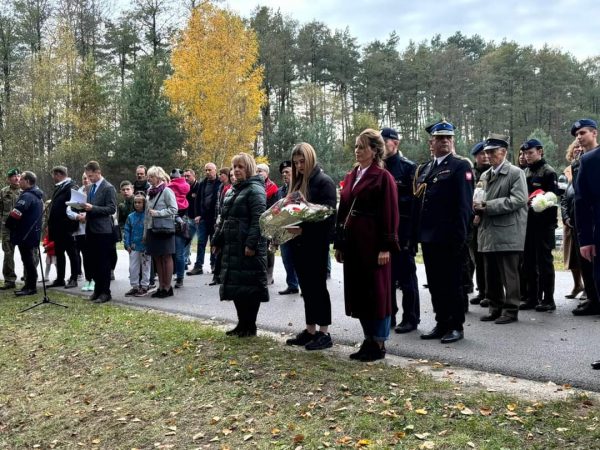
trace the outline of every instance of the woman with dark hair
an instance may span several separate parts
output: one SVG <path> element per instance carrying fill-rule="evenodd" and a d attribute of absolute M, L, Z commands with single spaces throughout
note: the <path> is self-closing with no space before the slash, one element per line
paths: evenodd
<path fill-rule="evenodd" d="M 231 169 L 227 167 L 224 167 L 219 170 L 218 178 L 221 184 L 221 188 L 219 190 L 216 205 L 216 211 L 215 216 L 217 221 L 219 221 L 224 199 L 231 186 Z M 212 286 L 220 284 L 221 259 L 221 254 L 219 251 L 216 255 L 212 281 L 208 284 Z"/>
<path fill-rule="evenodd" d="M 259 218 L 266 208 L 266 197 L 263 178 L 256 174 L 256 163 L 251 155 L 242 152 L 232 158 L 233 170 L 237 181 L 228 192 L 223 202 L 220 219 L 217 224 L 213 238 L 213 251 L 221 253 L 222 261 L 220 275 L 221 284 L 219 294 L 222 301 L 233 300 L 238 316 L 238 323 L 235 328 L 226 332 L 226 334 L 241 337 L 255 336 L 257 332 L 256 319 L 261 302 L 266 302 L 270 299 L 267 287 L 266 258 L 266 240 L 260 235 Z"/>
<path fill-rule="evenodd" d="M 388 171 L 383 168 L 384 141 L 379 132 L 372 129 L 366 129 L 356 138 L 355 155 L 357 166 L 346 175 L 340 197 L 336 228 L 338 232 L 335 244 L 335 255 L 337 261 L 344 264 L 344 291 L 346 314 L 359 319 L 362 327 L 365 339 L 358 352 L 351 354 L 349 358 L 363 361 L 372 361 L 384 358 L 386 353 L 384 344 L 389 335 L 392 311 L 391 252 L 399 250 L 397 233 L 399 218 L 396 186 L 394 179 Z"/>
<path fill-rule="evenodd" d="M 171 283 L 174 269 L 173 256 L 175 252 L 175 234 L 162 234 L 154 231 L 155 225 L 155 218 L 167 218 L 174 220 L 178 210 L 176 196 L 167 185 L 171 179 L 161 167 L 153 166 L 148 171 L 148 180 L 151 186 L 148 191 L 147 210 L 144 226 L 144 235 L 147 253 L 152 256 L 159 281 L 159 289 L 150 296 L 157 298 L 165 298 L 174 295 Z"/>
<path fill-rule="evenodd" d="M 331 306 L 330 297 L 327 287 L 327 266 L 329 251 L 329 245 L 332 239 L 335 220 L 333 216 L 321 222 L 302 223 L 289 231 L 299 236 L 289 241 L 292 259 L 304 300 L 306 328 L 295 337 L 285 341 L 289 345 L 303 346 L 308 350 L 319 350 L 330 348 L 333 344 L 328 328 L 331 323 Z M 292 175 L 289 192 L 299 191 L 308 202 L 336 208 L 336 189 L 333 180 L 325 174 L 317 162 L 315 149 L 309 143 L 300 143 L 295 146 L 291 153 L 292 167 Z"/>

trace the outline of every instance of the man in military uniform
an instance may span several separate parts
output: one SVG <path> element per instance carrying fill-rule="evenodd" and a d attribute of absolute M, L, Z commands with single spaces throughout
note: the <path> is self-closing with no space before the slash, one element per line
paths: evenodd
<path fill-rule="evenodd" d="M 19 248 L 25 273 L 25 284 L 22 289 L 15 291 L 15 295 L 20 296 L 33 295 L 37 293 L 36 285 L 37 279 L 37 271 L 33 254 L 38 253 L 41 233 L 41 222 L 43 211 L 42 192 L 36 185 L 37 177 L 33 172 L 25 171 L 20 175 L 19 184 L 22 191 L 8 217 L 6 221 L 6 226 L 10 231 L 10 237 L 11 243 Z"/>
<path fill-rule="evenodd" d="M 465 311 L 463 301 L 461 270 L 463 259 L 463 250 L 466 244 L 469 223 L 472 219 L 473 175 L 470 164 L 454 155 L 454 126 L 446 121 L 441 121 L 426 128 L 431 137 L 429 142 L 434 159 L 419 167 L 416 174 L 415 192 L 420 204 L 418 231 L 418 239 L 421 244 L 429 288 L 435 315 L 436 325 L 429 333 L 421 335 L 421 339 L 441 339 L 442 343 L 456 342 L 464 337 L 463 325 L 465 318 Z"/>
<path fill-rule="evenodd" d="M 575 214 L 581 257 L 593 265 L 593 272 L 596 289 L 600 293 L 600 185 L 597 181 L 598 173 L 600 173 L 600 152 L 597 148 L 589 150 L 592 140 L 597 143 L 597 123 L 590 119 L 583 119 L 575 122 L 571 131 L 583 147 L 587 140 L 585 148 L 589 149 L 580 158 L 579 172 L 575 181 Z M 600 359 L 592 363 L 592 369 L 600 370 Z"/>
<path fill-rule="evenodd" d="M 474 261 L 474 268 L 478 294 L 470 300 L 471 304 L 475 305 L 483 303 L 483 307 L 489 306 L 489 299 L 486 299 L 486 289 L 484 265 L 484 261 L 483 254 L 478 251 L 478 232 L 479 218 L 476 216 L 473 223 L 474 229 L 469 241 L 469 249 L 473 263 Z M 470 152 L 475 160 L 474 166 L 475 186 L 479 182 L 483 173 L 490 168 L 488 154 L 484 151 L 485 141 L 481 141 L 473 146 Z"/>
<path fill-rule="evenodd" d="M 417 245 L 414 233 L 413 219 L 414 213 L 414 195 L 412 190 L 416 168 L 416 164 L 403 156 L 398 150 L 399 138 L 397 131 L 391 128 L 382 128 L 381 133 L 385 143 L 385 152 L 384 156 L 385 168 L 391 173 L 396 183 L 398 194 L 398 206 L 400 217 L 398 232 L 400 251 L 392 253 L 392 322 L 395 322 L 395 315 L 398 310 L 396 295 L 397 286 L 402 290 L 402 318 L 399 325 L 394 328 L 397 333 L 407 333 L 416 329 L 420 321 L 420 303 L 416 270 L 415 257 Z"/>
<path fill-rule="evenodd" d="M 580 303 L 572 312 L 575 316 L 593 315 L 600 314 L 600 300 L 596 286 L 596 282 L 594 278 L 594 269 L 597 264 L 585 258 L 580 253 L 580 262 L 585 290 L 587 298 Z M 594 120 L 588 119 L 582 119 L 575 122 L 571 129 L 571 134 L 576 138 L 582 149 L 584 154 L 595 151 L 599 148 L 597 139 L 598 135 L 597 124 Z M 576 190 L 581 161 L 581 157 L 573 161 L 571 165 L 572 173 L 572 186 Z M 571 216 L 571 225 L 575 230 L 575 245 L 580 246 L 578 236 L 580 227 L 577 221 L 578 218 L 576 213 Z M 583 224 L 584 231 L 587 226 L 589 234 L 589 224 Z M 575 192 L 575 198 L 577 198 L 577 192 Z"/>
<path fill-rule="evenodd" d="M 0 190 L 0 225 L 2 244 L 2 249 L 4 253 L 3 267 L 4 285 L 0 287 L 0 290 L 5 290 L 14 289 L 16 285 L 17 276 L 15 272 L 14 255 L 14 246 L 10 241 L 10 231 L 5 227 L 6 220 L 13 209 L 21 192 L 19 185 L 20 176 L 20 172 L 18 168 L 13 168 L 7 171 L 7 178 L 9 185 Z"/>
<path fill-rule="evenodd" d="M 556 309 L 554 299 L 555 275 L 552 251 L 555 247 L 555 238 L 554 231 L 557 227 L 557 205 L 536 213 L 530 206 L 528 213 L 525 247 L 523 265 L 523 271 L 526 278 L 526 299 L 520 306 L 521 311 L 534 308 L 538 311 L 552 311 Z M 552 192 L 559 196 L 557 172 L 543 159 L 543 145 L 538 139 L 531 139 L 520 145 L 528 164 L 525 173 L 529 197 L 534 191 Z"/>

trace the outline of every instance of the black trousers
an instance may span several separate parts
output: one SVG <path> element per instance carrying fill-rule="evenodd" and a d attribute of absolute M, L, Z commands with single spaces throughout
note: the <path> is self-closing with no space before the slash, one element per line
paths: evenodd
<path fill-rule="evenodd" d="M 431 295 L 435 318 L 438 327 L 445 331 L 450 330 L 463 330 L 463 324 L 465 320 L 465 310 L 463 300 L 463 281 L 461 276 L 464 244 L 460 243 L 421 243 L 429 290 Z"/>
<path fill-rule="evenodd" d="M 600 299 L 598 295 L 594 273 L 594 269 L 597 264 L 584 259 L 579 252 L 579 244 L 577 231 L 574 228 L 572 235 L 572 245 L 577 247 L 577 256 L 579 260 L 583 282 L 584 282 L 585 290 L 589 304 L 596 304 L 600 303 Z"/>
<path fill-rule="evenodd" d="M 76 247 L 81 263 L 79 271 L 81 274 L 81 267 L 83 267 L 83 271 L 86 281 L 91 281 L 92 279 L 91 277 L 90 260 L 88 253 L 87 244 L 85 235 L 75 235 Z"/>
<path fill-rule="evenodd" d="M 484 253 L 485 268 L 487 292 L 486 293 L 490 301 L 489 311 L 491 315 L 504 315 L 516 318 L 518 314 L 520 302 L 520 288 L 519 263 L 522 252 L 513 251 L 515 252 L 488 252 Z"/>
<path fill-rule="evenodd" d="M 256 322 L 257 316 L 260 306 L 260 301 L 244 300 L 234 300 L 234 304 L 237 312 L 239 324 L 246 327 L 256 327 Z"/>
<path fill-rule="evenodd" d="M 528 226 L 526 234 L 523 269 L 526 274 L 527 282 L 527 301 L 534 304 L 540 303 L 554 303 L 555 274 L 552 251 L 555 247 L 554 227 L 550 226 L 540 227 Z"/>
<path fill-rule="evenodd" d="M 310 243 L 303 235 L 290 241 L 292 253 L 292 259 L 304 300 L 306 325 L 314 325 L 327 326 L 331 324 L 331 305 L 330 296 L 327 287 L 327 269 L 329 250 L 329 243 L 326 238 L 319 238 L 311 235 Z"/>
<path fill-rule="evenodd" d="M 478 291 L 478 297 L 482 299 L 486 297 L 485 267 L 484 266 L 484 257 L 483 253 L 479 252 L 478 249 L 477 228 L 474 228 L 472 240 L 469 243 L 469 249 L 472 261 L 474 261 L 476 283 Z"/>
<path fill-rule="evenodd" d="M 114 238 L 112 233 L 99 234 L 88 232 L 86 235 L 86 239 L 89 257 L 91 276 L 95 283 L 94 294 L 111 294 L 110 287 L 111 277 L 112 257 L 114 250 Z"/>
<path fill-rule="evenodd" d="M 36 265 L 34 257 L 34 252 L 38 252 L 40 248 L 33 247 L 23 244 L 19 244 L 18 246 L 25 273 L 25 284 L 23 289 L 36 289 L 37 278 L 37 272 Z"/>
<path fill-rule="evenodd" d="M 71 273 L 70 280 L 77 280 L 80 269 L 80 264 L 79 255 L 76 247 L 76 243 L 74 237 L 70 235 L 56 237 L 55 242 L 56 266 L 57 272 L 57 281 L 61 282 L 65 282 L 66 260 L 65 254 L 68 256 L 71 269 Z"/>
<path fill-rule="evenodd" d="M 392 312 L 394 316 L 398 312 L 398 308 L 396 292 L 398 286 L 402 293 L 402 318 L 401 323 L 407 323 L 417 326 L 420 322 L 420 302 L 414 254 L 411 250 L 405 249 L 398 252 L 393 252 L 391 260 L 392 264 Z"/>

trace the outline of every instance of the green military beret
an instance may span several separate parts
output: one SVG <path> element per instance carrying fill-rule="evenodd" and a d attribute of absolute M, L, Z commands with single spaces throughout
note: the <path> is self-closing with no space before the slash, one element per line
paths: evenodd
<path fill-rule="evenodd" d="M 20 174 L 20 170 L 17 168 L 12 168 L 8 170 L 6 176 L 8 177 L 12 177 L 12 176 Z"/>

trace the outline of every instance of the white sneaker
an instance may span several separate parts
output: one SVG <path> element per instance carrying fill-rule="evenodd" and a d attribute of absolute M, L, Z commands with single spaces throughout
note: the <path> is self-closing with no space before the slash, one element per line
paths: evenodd
<path fill-rule="evenodd" d="M 82 285 L 81 290 L 82 291 L 87 291 L 89 290 L 89 286 L 90 282 L 87 281 Z"/>

